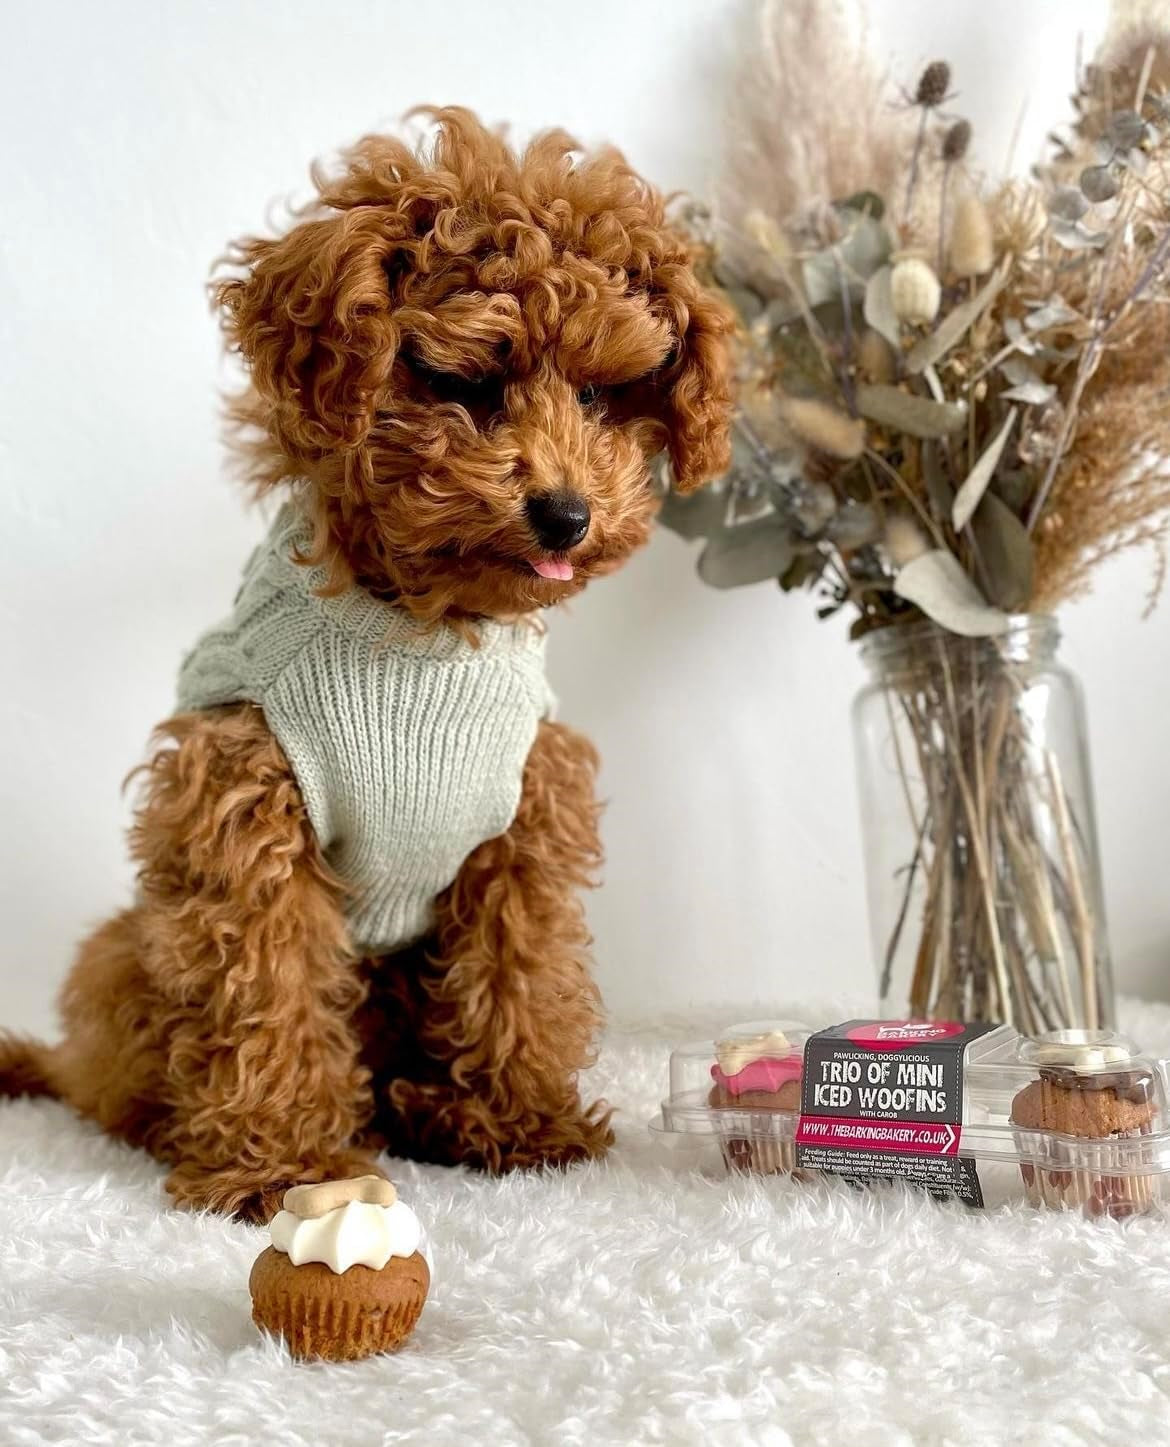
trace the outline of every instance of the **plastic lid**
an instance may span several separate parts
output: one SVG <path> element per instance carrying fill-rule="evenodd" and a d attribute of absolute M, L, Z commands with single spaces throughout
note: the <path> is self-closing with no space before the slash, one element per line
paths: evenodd
<path fill-rule="evenodd" d="M 688 1043 L 671 1052 L 669 1068 L 669 1094 L 662 1106 L 662 1129 L 708 1134 L 715 1130 L 715 1117 L 721 1108 L 736 1108 L 712 1099 L 713 1091 L 720 1086 L 733 1102 L 736 1091 L 750 1090 L 759 1109 L 758 1092 L 776 1092 L 785 1081 L 800 1079 L 805 1044 L 811 1032 L 808 1026 L 794 1021 L 764 1020 L 734 1024 L 720 1031 L 717 1038 Z"/>

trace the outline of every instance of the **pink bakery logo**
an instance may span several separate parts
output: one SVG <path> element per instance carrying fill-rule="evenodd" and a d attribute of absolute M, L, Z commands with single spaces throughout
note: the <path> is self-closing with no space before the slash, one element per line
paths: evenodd
<path fill-rule="evenodd" d="M 867 1022 L 848 1031 L 847 1038 L 856 1043 L 876 1048 L 899 1048 L 917 1044 L 926 1044 L 962 1033 L 965 1028 L 961 1022 L 910 1020 L 902 1021 Z"/>

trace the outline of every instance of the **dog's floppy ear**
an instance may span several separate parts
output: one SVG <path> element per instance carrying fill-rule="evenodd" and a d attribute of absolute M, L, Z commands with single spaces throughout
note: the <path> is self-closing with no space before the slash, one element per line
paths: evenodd
<path fill-rule="evenodd" d="M 667 388 L 665 419 L 669 433 L 667 447 L 678 491 L 688 492 L 726 471 L 730 462 L 730 426 L 733 412 L 731 338 L 734 322 L 729 308 L 701 285 L 688 264 L 663 266 L 655 277 L 655 289 L 672 314 L 678 340 L 677 352 L 663 379 Z"/>
<path fill-rule="evenodd" d="M 283 237 L 274 240 L 251 238 L 238 243 L 228 259 L 243 273 L 217 283 L 213 290 L 230 344 L 244 357 L 256 393 L 267 407 L 269 430 L 289 456 L 308 458 L 327 450 L 359 448 L 371 429 L 378 397 L 388 380 L 399 342 L 388 288 L 387 263 L 394 252 L 400 218 L 375 207 L 350 209 L 318 220 L 304 220 Z"/>

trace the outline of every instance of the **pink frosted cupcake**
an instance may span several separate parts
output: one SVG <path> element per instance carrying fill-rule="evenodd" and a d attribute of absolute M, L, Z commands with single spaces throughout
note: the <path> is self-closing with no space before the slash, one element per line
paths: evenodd
<path fill-rule="evenodd" d="M 803 1052 L 778 1028 L 755 1030 L 750 1027 L 738 1027 L 716 1042 L 716 1062 L 711 1068 L 712 1085 L 707 1102 L 717 1113 L 723 1156 L 729 1168 L 767 1173 L 792 1173 L 795 1167 L 794 1135 L 800 1107 Z"/>

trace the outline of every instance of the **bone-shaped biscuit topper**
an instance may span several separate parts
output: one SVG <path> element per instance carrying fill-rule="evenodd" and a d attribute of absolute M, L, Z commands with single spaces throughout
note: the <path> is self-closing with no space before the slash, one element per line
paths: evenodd
<path fill-rule="evenodd" d="M 319 1218 L 354 1201 L 388 1207 L 394 1204 L 397 1198 L 396 1189 L 392 1183 L 380 1176 L 370 1174 L 357 1177 L 295 1186 L 286 1191 L 282 1203 L 285 1210 L 302 1219 Z"/>

